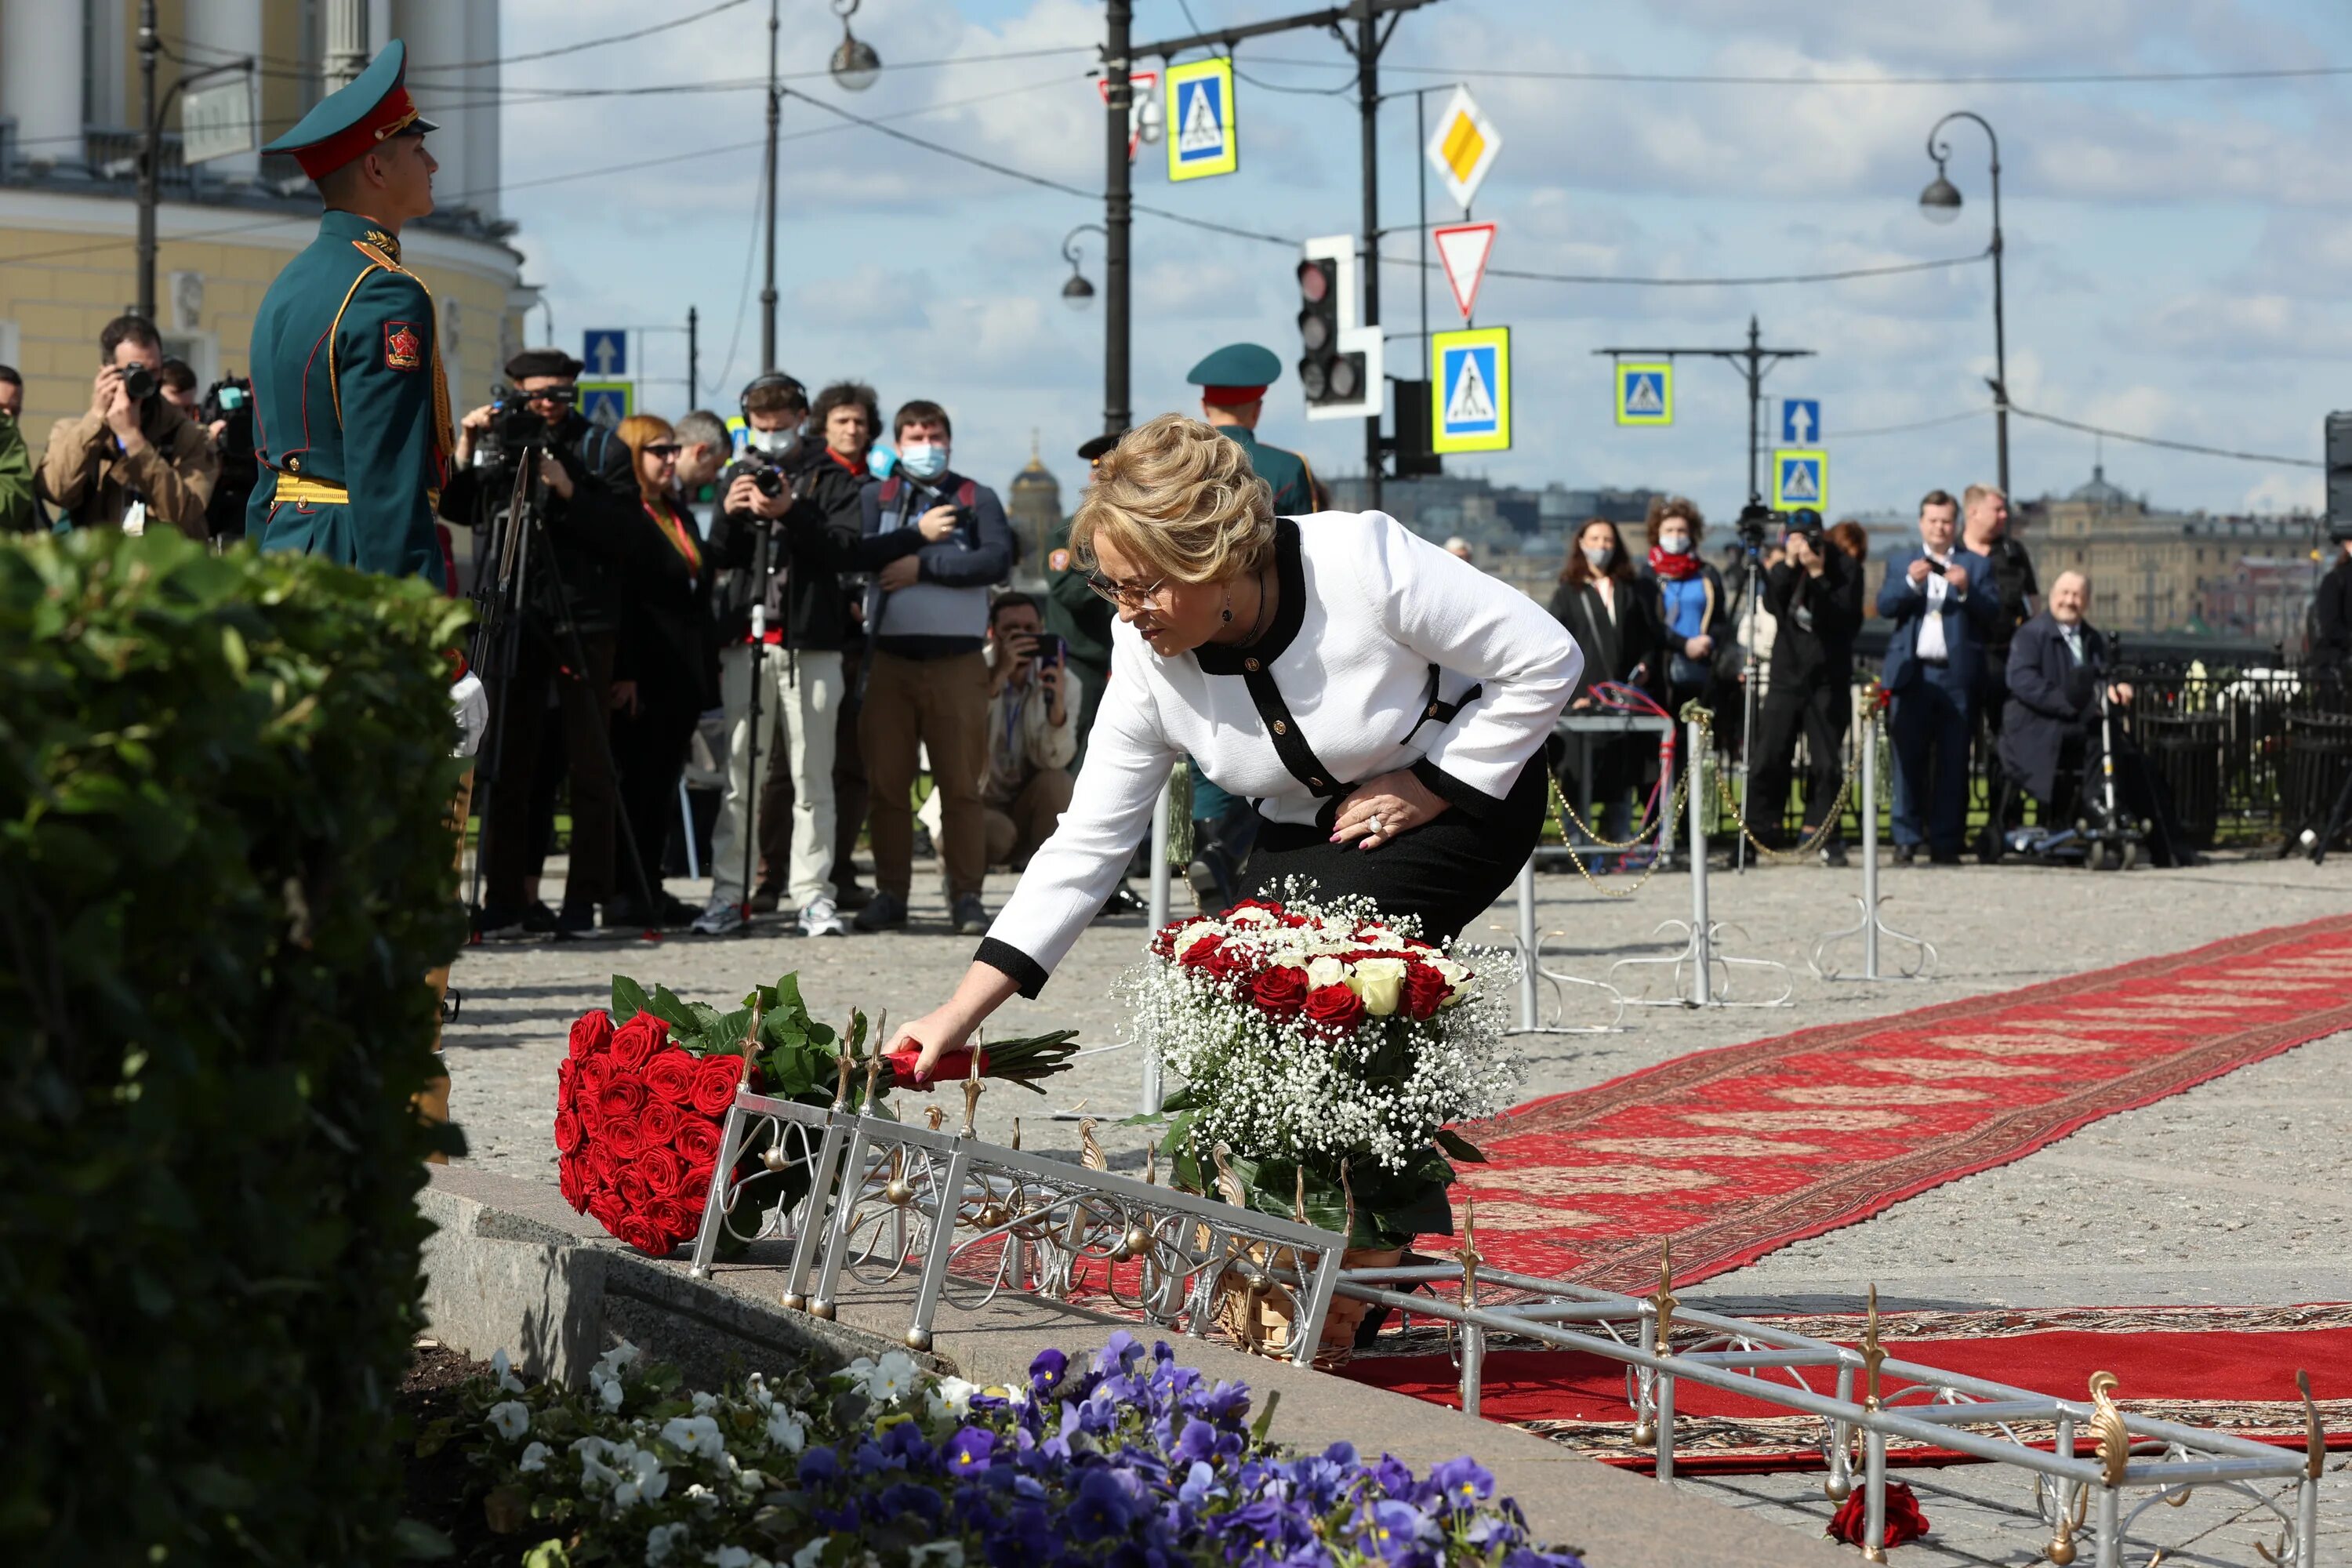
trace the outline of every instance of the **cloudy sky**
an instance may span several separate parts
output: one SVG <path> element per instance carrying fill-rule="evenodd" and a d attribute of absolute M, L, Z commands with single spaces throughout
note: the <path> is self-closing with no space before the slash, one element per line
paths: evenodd
<path fill-rule="evenodd" d="M 1972 126 L 1954 126 L 1951 173 L 1967 207 L 1949 227 L 1921 218 L 1927 127 L 1948 110 L 1974 109 L 2001 134 L 2010 382 L 2019 405 L 2095 425 L 2218 447 L 2316 458 L 2323 413 L 2352 402 L 2339 367 L 2352 345 L 2352 76 L 2115 83 L 2019 82 L 2018 77 L 2352 67 L 2352 9 L 2335 0 L 1957 0 L 1930 8 L 1866 0 L 1441 0 L 1402 19 L 1388 57 L 1390 90 L 1465 81 L 1507 141 L 1476 212 L 1500 224 L 1495 267 L 1628 279 L 1747 277 L 1972 255 L 1988 243 L 1987 144 Z M 845 94 L 822 70 L 841 30 L 823 0 L 783 0 L 782 68 L 795 92 L 783 110 L 779 358 L 803 379 L 870 378 L 886 403 L 935 396 L 956 416 L 958 467 L 1000 485 L 1026 459 L 1034 429 L 1066 487 L 1080 468 L 1070 449 L 1100 427 L 1102 318 L 1062 304 L 1064 235 L 1101 216 L 1100 202 L 1035 187 L 836 120 L 823 103 L 1087 193 L 1102 188 L 1098 0 L 865 0 L 853 26 L 895 69 L 866 93 Z M 1515 330 L 1517 446 L 1454 467 L 1517 482 L 1669 486 L 1728 512 L 1745 492 L 1745 391 L 1728 365 L 1683 361 L 1673 429 L 1614 427 L 1602 344 L 1733 344 L 1757 313 L 1769 342 L 1818 351 L 1773 374 L 1769 390 L 1822 399 L 1834 512 L 1895 506 L 1993 474 L 1991 273 L 1979 265 L 1835 284 L 1661 289 L 1490 279 L 1478 321 Z M 703 317 L 705 380 L 735 386 L 760 367 L 755 231 L 767 5 L 748 0 L 644 40 L 509 68 L 504 205 L 567 347 L 585 326 Z M 1304 31 L 1243 46 L 1238 174 L 1171 185 L 1161 148 L 1146 147 L 1135 171 L 1138 201 L 1295 240 L 1358 226 L 1357 117 L 1342 53 L 1330 37 Z M 1183 372 L 1208 347 L 1250 338 L 1296 358 L 1294 251 L 1138 216 L 1133 389 L 1139 416 L 1187 405 Z M 2106 442 L 2108 477 L 2160 502 L 2220 510 L 2317 505 L 2317 472 Z M 1381 167 L 1391 330 L 1416 331 L 1414 106 L 1404 97 L 1383 111 Z M 552 47 L 643 26 L 646 0 L 507 0 L 503 51 Z M 2029 496 L 2082 483 L 2095 460 L 2092 436 L 2012 420 L 2014 488 Z M 1265 434 L 1335 474 L 1361 468 L 1360 425 L 1305 422 L 1294 374 L 1270 394 Z M 1137 0 L 1139 41 L 1278 15 L 1305 0 Z M 1801 84 L 1576 80 L 1558 72 L 1802 79 Z M 651 339 L 652 373 L 682 375 L 682 337 Z M 540 93 L 671 84 L 702 90 L 597 98 Z M 660 157 L 661 165 L 535 185 L 529 183 Z M 644 401 L 674 413 L 683 387 L 648 384 Z M 1086 271 L 1100 284 L 1100 239 L 1080 237 Z M 1433 282 L 1433 321 L 1453 325 L 1443 279 Z M 1391 370 L 1420 356 L 1412 338 L 1390 342 Z M 682 19 L 712 0 L 674 0 Z"/>

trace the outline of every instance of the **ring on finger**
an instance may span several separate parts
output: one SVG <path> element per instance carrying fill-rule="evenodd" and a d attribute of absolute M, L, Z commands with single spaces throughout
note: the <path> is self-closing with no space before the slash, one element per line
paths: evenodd
<path fill-rule="evenodd" d="M 1381 816 L 1376 813 L 1369 818 L 1371 834 L 1376 837 L 1385 834 L 1385 828 Z"/>

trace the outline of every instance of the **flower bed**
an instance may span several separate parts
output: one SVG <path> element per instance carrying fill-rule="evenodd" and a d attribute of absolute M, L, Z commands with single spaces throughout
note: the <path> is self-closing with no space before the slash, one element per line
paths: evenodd
<path fill-rule="evenodd" d="M 1050 1350 L 1034 1360 L 1024 1385 L 1004 1390 L 928 1376 L 898 1352 L 825 1378 L 751 1376 L 716 1394 L 686 1390 L 674 1368 L 646 1363 L 625 1343 L 601 1360 L 583 1392 L 523 1384 L 500 1358 L 465 1394 L 466 1416 L 427 1431 L 420 1451 L 463 1435 L 492 1529 L 515 1539 L 534 1568 L 601 1562 L 719 1568 L 1006 1565 L 1061 1563 L 1356 1565 L 1580 1568 L 1576 1556 L 1533 1544 L 1516 1504 L 1493 1498 L 1493 1478 L 1465 1456 L 1418 1478 L 1391 1457 L 1366 1463 L 1345 1443 L 1316 1455 L 1292 1455 L 1265 1439 L 1273 1405 L 1251 1426 L 1249 1390 L 1179 1365 L 1165 1342 L 1147 1349 L 1122 1330 L 1086 1368 Z"/>

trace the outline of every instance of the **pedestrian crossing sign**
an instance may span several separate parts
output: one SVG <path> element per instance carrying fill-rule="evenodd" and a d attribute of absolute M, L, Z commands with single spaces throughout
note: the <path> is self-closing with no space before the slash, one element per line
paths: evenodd
<path fill-rule="evenodd" d="M 1616 424 L 1622 426 L 1670 426 L 1673 422 L 1673 365 L 1671 362 L 1619 362 L 1616 366 Z"/>
<path fill-rule="evenodd" d="M 1511 447 L 1510 371 L 1509 329 L 1497 327 L 1436 333 L 1431 336 L 1432 451 L 1439 454 L 1507 450 Z"/>
<path fill-rule="evenodd" d="M 1773 508 L 1781 510 L 1805 507 L 1819 511 L 1826 510 L 1828 454 L 1822 449 L 1776 449 L 1773 454 Z"/>
<path fill-rule="evenodd" d="M 1234 114 L 1233 67 L 1230 58 L 1219 57 L 1175 66 L 1167 72 L 1166 134 L 1170 179 L 1179 181 L 1234 173 L 1238 167 L 1238 148 Z"/>
<path fill-rule="evenodd" d="M 634 412 L 634 384 L 626 381 L 581 381 L 576 387 L 576 408 L 583 417 L 609 430 L 614 429 Z"/>

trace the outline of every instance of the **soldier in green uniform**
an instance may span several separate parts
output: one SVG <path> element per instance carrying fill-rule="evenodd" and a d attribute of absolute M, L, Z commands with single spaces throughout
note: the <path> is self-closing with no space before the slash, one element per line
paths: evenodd
<path fill-rule="evenodd" d="M 1211 353 L 1192 369 L 1187 380 L 1202 388 L 1202 414 L 1205 421 L 1248 452 L 1254 470 L 1272 488 L 1275 512 L 1282 517 L 1302 515 L 1317 510 L 1312 473 L 1303 456 L 1260 442 L 1255 433 L 1262 414 L 1264 394 L 1281 373 L 1281 363 L 1271 351 L 1253 343 L 1233 343 Z"/>
<path fill-rule="evenodd" d="M 1087 586 L 1087 573 L 1076 563 L 1069 546 L 1069 524 L 1066 518 L 1051 537 L 1046 560 L 1047 601 L 1044 619 L 1044 629 L 1063 638 L 1067 647 L 1069 666 L 1080 676 L 1080 705 L 1076 734 L 1078 752 L 1072 769 L 1082 767 L 1087 739 L 1109 676 L 1112 626 L 1116 617 L 1115 607 Z M 1094 437 L 1076 450 L 1090 466 L 1118 442 L 1118 434 Z"/>
<path fill-rule="evenodd" d="M 403 225 L 433 211 L 432 176 L 437 166 L 423 140 L 436 126 L 419 117 L 404 86 L 404 46 L 394 39 L 358 78 L 325 99 L 264 152 L 290 153 L 317 185 L 325 205 L 319 235 L 274 280 L 257 312 L 251 355 L 259 479 L 249 502 L 247 530 L 263 550 L 310 552 L 368 571 L 446 583 L 435 512 L 452 447 L 450 405 L 437 345 L 436 315 L 425 285 L 402 265 L 399 237 Z"/>

